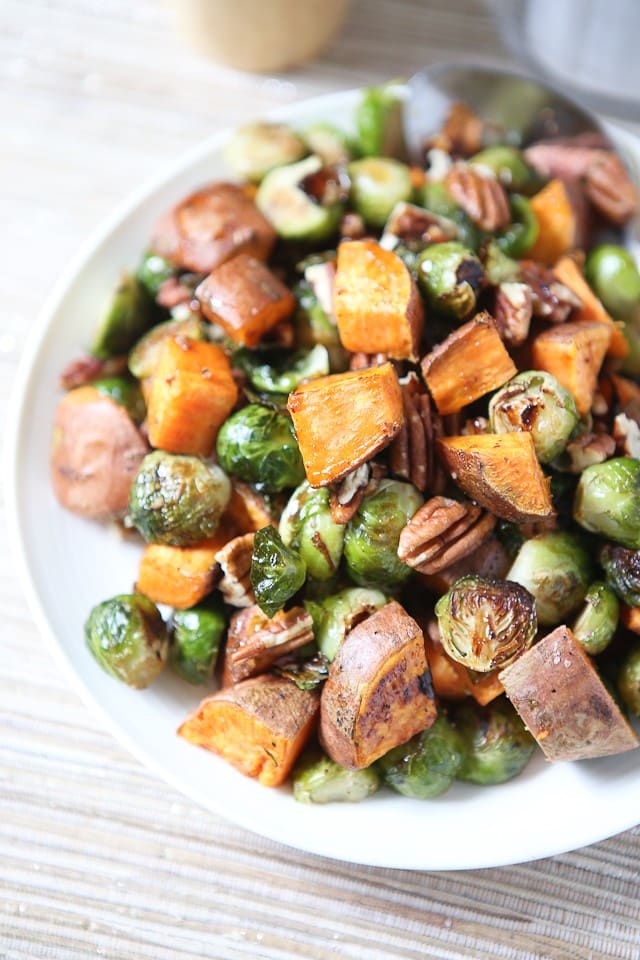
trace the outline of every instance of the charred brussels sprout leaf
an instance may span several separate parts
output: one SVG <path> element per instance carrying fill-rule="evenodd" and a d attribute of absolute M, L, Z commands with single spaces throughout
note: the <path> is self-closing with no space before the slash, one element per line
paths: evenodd
<path fill-rule="evenodd" d="M 431 727 L 415 736 L 406 743 L 393 749 L 378 761 L 377 765 L 386 784 L 405 796 L 422 799 L 429 799 L 440 795 L 448 789 L 459 770 L 463 760 L 463 747 L 460 735 L 443 714 L 439 714 Z"/>
<path fill-rule="evenodd" d="M 460 578 L 438 601 L 435 608 L 442 644 L 449 656 L 470 669 L 480 672 L 487 672 L 506 665 L 529 648 L 537 632 L 536 604 L 533 596 L 518 583 L 471 575 Z"/>
<path fill-rule="evenodd" d="M 160 451 L 155 451 L 145 457 L 132 484 L 129 501 L 129 513 L 131 521 L 147 542 L 184 546 L 195 544 L 211 536 L 216 530 L 230 496 L 230 484 L 228 478 L 219 467 L 207 464 L 197 457 L 185 455 L 175 455 Z"/>
<path fill-rule="evenodd" d="M 321 686 L 328 677 L 329 662 L 322 652 L 317 652 L 307 660 L 299 660 L 293 659 L 289 661 L 277 663 L 272 669 L 277 675 L 290 680 L 301 690 L 312 690 Z"/>
<path fill-rule="evenodd" d="M 613 590 L 607 584 L 598 582 L 591 585 L 584 598 L 584 606 L 572 628 L 572 632 L 585 651 L 592 656 L 602 653 L 610 643 L 617 628 L 619 613 L 619 602 Z"/>
<path fill-rule="evenodd" d="M 320 602 L 306 600 L 305 607 L 313 619 L 315 641 L 329 662 L 334 659 L 339 647 L 349 630 L 366 617 L 387 603 L 387 599 L 381 591 L 363 588 L 348 588 L 326 598 Z"/>
<path fill-rule="evenodd" d="M 102 394 L 109 397 L 125 409 L 135 423 L 140 424 L 146 416 L 146 405 L 139 384 L 130 378 L 121 376 L 112 376 L 103 378 L 93 381 L 92 386 Z"/>
<path fill-rule="evenodd" d="M 430 306 L 435 310 L 453 319 L 461 319 L 468 315 L 475 307 L 478 292 L 483 280 L 483 268 L 478 258 L 470 249 L 455 241 L 431 245 L 420 256 L 417 263 L 417 271 L 418 283 Z"/>
<path fill-rule="evenodd" d="M 301 382 L 329 374 L 329 353 L 323 345 L 317 345 L 309 350 L 300 350 L 293 354 L 244 348 L 236 351 L 233 356 L 233 365 L 239 367 L 247 376 L 252 386 L 258 391 L 271 394 L 287 394 L 294 390 Z"/>
<path fill-rule="evenodd" d="M 142 594 L 117 595 L 97 605 L 91 612 L 84 628 L 86 645 L 104 671 L 130 686 L 137 688 L 147 687 L 156 679 L 164 668 L 169 652 L 169 634 L 156 605 Z"/>
<path fill-rule="evenodd" d="M 171 650 L 170 663 L 173 669 L 188 682 L 195 684 L 204 684 L 209 680 L 217 657 L 221 641 L 226 628 L 226 618 L 221 604 L 209 601 L 187 609 L 174 611 L 171 622 L 173 644 Z"/>
<path fill-rule="evenodd" d="M 518 432 L 530 432 L 534 442 L 537 456 L 541 463 L 548 463 L 563 451 L 578 424 L 579 418 L 574 399 L 570 392 L 549 373 L 534 370 L 521 373 L 515 376 L 492 397 L 489 406 L 490 427 L 494 433 Z"/>
<path fill-rule="evenodd" d="M 157 296 L 162 285 L 165 281 L 177 275 L 176 267 L 168 260 L 163 257 L 152 252 L 148 252 L 143 257 L 137 269 L 136 274 L 137 279 L 149 296 L 153 299 Z"/>
<path fill-rule="evenodd" d="M 634 716 L 640 717 L 640 644 L 636 643 L 626 654 L 621 664 L 618 675 L 618 688 L 624 704 Z"/>
<path fill-rule="evenodd" d="M 527 731 L 518 715 L 508 701 L 502 697 L 483 708 L 472 701 L 465 701 L 454 713 L 454 723 L 462 739 L 463 747 L 463 760 L 457 774 L 458 779 L 484 785 L 499 784 L 507 781 L 519 774 L 529 761 L 535 749 L 535 741 Z"/>
<path fill-rule="evenodd" d="M 311 751 L 302 757 L 294 769 L 292 777 L 293 796 L 296 801 L 304 803 L 359 802 L 370 796 L 379 788 L 380 780 L 377 770 L 372 767 L 354 770 L 345 768 L 318 751 Z"/>
<path fill-rule="evenodd" d="M 344 554 L 348 575 L 358 585 L 390 590 L 400 586 L 412 573 L 412 569 L 398 559 L 397 552 L 400 534 L 404 526 L 422 504 L 423 498 L 411 484 L 390 480 L 383 480 L 373 495 L 365 498 L 355 515 L 346 526 L 344 544 Z"/>
<path fill-rule="evenodd" d="M 257 604 L 268 617 L 273 617 L 284 605 L 304 584 L 306 577 L 306 565 L 300 556 L 293 550 L 285 546 L 277 530 L 269 526 L 260 530 L 255 534 L 251 567 L 251 580 Z"/>
<path fill-rule="evenodd" d="M 605 544 L 600 551 L 599 560 L 605 572 L 607 581 L 615 593 L 625 604 L 635 607 L 640 606 L 640 551 L 626 549 L 614 544 Z"/>
<path fill-rule="evenodd" d="M 620 457 L 590 466 L 583 471 L 578 484 L 574 504 L 574 519 L 587 530 L 612 540 L 632 550 L 640 549 L 640 460 L 627 457 Z"/>
<path fill-rule="evenodd" d="M 306 145 L 302 140 L 291 128 L 284 124 L 257 122 L 238 128 L 232 136 L 225 150 L 225 158 L 232 172 L 239 177 L 259 183 L 270 170 L 301 160 L 308 152 Z"/>
<path fill-rule="evenodd" d="M 281 516 L 279 529 L 283 542 L 297 550 L 305 562 L 310 576 L 319 580 L 328 580 L 336 573 L 342 556 L 344 537 L 344 526 L 335 523 L 332 518 L 329 500 L 329 490 L 325 488 L 314 489 L 305 481 L 292 495 Z"/>
<path fill-rule="evenodd" d="M 305 473 L 299 449 L 289 417 L 259 404 L 251 404 L 238 411 L 226 420 L 219 432 L 216 447 L 219 460 L 224 470 L 255 486 L 261 491 L 278 492 L 288 487 L 298 486 L 304 479 Z"/>
<path fill-rule="evenodd" d="M 579 608 L 583 601 L 592 576 L 592 564 L 586 548 L 581 538 L 572 533 L 552 531 L 540 535 L 524 542 L 508 574 L 508 578 L 523 586 L 535 597 L 538 619 L 541 624 L 552 626 L 562 623 Z"/>
<path fill-rule="evenodd" d="M 105 308 L 91 347 L 91 354 L 99 359 L 108 359 L 114 356 L 126 354 L 147 329 L 152 321 L 149 296 L 135 276 L 125 273 Z"/>

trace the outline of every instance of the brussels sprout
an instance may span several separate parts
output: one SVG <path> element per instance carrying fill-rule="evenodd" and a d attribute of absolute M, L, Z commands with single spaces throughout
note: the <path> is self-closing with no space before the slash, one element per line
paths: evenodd
<path fill-rule="evenodd" d="M 454 319 L 462 319 L 475 308 L 478 291 L 483 281 L 483 269 L 478 257 L 470 250 L 457 241 L 450 241 L 429 246 L 419 257 L 417 267 L 418 283 L 430 306 L 434 309 Z"/>
<path fill-rule="evenodd" d="M 169 633 L 156 605 L 145 596 L 135 593 L 118 595 L 99 604 L 93 608 L 84 627 L 85 641 L 91 653 L 104 671 L 132 687 L 141 688 L 149 686 L 163 670 L 169 654 Z"/>
<path fill-rule="evenodd" d="M 534 370 L 519 373 L 493 395 L 489 405 L 489 415 L 491 430 L 495 433 L 520 432 L 530 432 L 534 443 L 537 457 L 543 463 L 548 463 L 563 451 L 578 424 L 579 418 L 573 396 L 556 378 L 547 372 Z"/>
<path fill-rule="evenodd" d="M 487 168 L 495 173 L 499 181 L 508 189 L 514 192 L 528 194 L 537 192 L 542 186 L 543 182 L 539 175 L 527 161 L 521 151 L 513 147 L 505 145 L 495 145 L 486 148 L 470 158 L 469 163 L 478 165 Z"/>
<path fill-rule="evenodd" d="M 605 544 L 600 551 L 599 560 L 605 572 L 608 584 L 622 601 L 629 606 L 640 606 L 640 550 L 630 550 L 614 544 Z"/>
<path fill-rule="evenodd" d="M 573 511 L 574 519 L 587 530 L 613 540 L 630 549 L 640 549 L 640 460 L 623 456 L 587 467 L 582 473 L 577 486 Z"/>
<path fill-rule="evenodd" d="M 618 319 L 629 320 L 640 315 L 640 271 L 631 253 L 623 247 L 613 244 L 602 244 L 591 250 L 586 260 L 585 273 L 587 280 L 608 311 Z"/>
<path fill-rule="evenodd" d="M 271 394 L 288 394 L 304 381 L 327 375 L 330 371 L 329 356 L 327 349 L 319 343 L 310 350 L 301 350 L 294 353 L 268 350 L 241 348 L 233 353 L 233 365 L 239 367 L 247 376 L 251 384 L 256 390 Z"/>
<path fill-rule="evenodd" d="M 500 784 L 518 775 L 528 763 L 535 749 L 535 741 L 526 729 L 520 718 L 506 698 L 502 697 L 483 707 L 467 699 L 455 711 L 453 720 L 463 742 L 463 760 L 457 774 L 458 779 L 484 785 Z"/>
<path fill-rule="evenodd" d="M 336 573 L 342 556 L 344 539 L 344 525 L 336 524 L 332 518 L 329 500 L 330 496 L 328 488 L 313 489 L 306 480 L 292 495 L 281 516 L 279 527 L 280 534 L 285 545 L 296 549 L 305 562 L 310 576 L 319 580 L 328 580 Z"/>
<path fill-rule="evenodd" d="M 623 373 L 630 374 L 635 377 L 640 377 L 640 317 L 638 321 L 628 322 L 624 324 L 623 333 L 629 349 L 628 353 L 620 362 L 620 369 Z"/>
<path fill-rule="evenodd" d="M 536 605 L 533 596 L 517 583 L 469 574 L 457 580 L 445 595 L 438 600 L 435 609 L 442 645 L 451 658 L 473 670 L 484 673 L 506 665 L 529 648 L 537 632 Z"/>
<path fill-rule="evenodd" d="M 304 584 L 306 577 L 306 564 L 298 554 L 284 544 L 277 530 L 268 525 L 255 533 L 251 566 L 251 580 L 257 604 L 269 618 L 273 617 L 284 605 Z"/>
<path fill-rule="evenodd" d="M 159 292 L 160 288 L 165 281 L 177 275 L 177 269 L 174 264 L 165 258 L 152 252 L 146 252 L 143 257 L 136 271 L 136 278 L 151 299 L 155 299 Z"/>
<path fill-rule="evenodd" d="M 207 464 L 195 456 L 169 454 L 159 450 L 147 455 L 143 460 L 132 484 L 129 501 L 129 513 L 131 521 L 147 542 L 186 546 L 197 543 L 209 537 L 216 531 L 221 516 L 229 501 L 231 489 L 229 479 L 218 466 Z"/>
<path fill-rule="evenodd" d="M 376 227 L 383 227 L 397 203 L 409 200 L 412 194 L 411 174 L 408 166 L 394 159 L 381 157 L 365 157 L 351 163 L 348 168 L 351 184 L 350 201 L 354 208 L 364 219 L 367 224 Z"/>
<path fill-rule="evenodd" d="M 323 655 L 330 661 L 334 659 L 339 647 L 349 630 L 368 615 L 386 604 L 388 600 L 381 591 L 364 588 L 347 588 L 322 600 L 321 602 L 305 601 L 305 607 L 311 615 L 313 620 L 315 640 Z"/>
<path fill-rule="evenodd" d="M 510 257 L 517 259 L 524 256 L 531 248 L 537 239 L 539 227 L 538 222 L 529 202 L 525 197 L 514 193 L 509 200 L 512 221 L 503 231 L 496 235 L 495 241 L 502 251 Z"/>
<path fill-rule="evenodd" d="M 354 516 L 348 523 L 345 531 L 344 552 L 347 572 L 352 580 L 359 585 L 391 590 L 401 585 L 414 571 L 398 559 L 397 550 L 401 531 L 408 521 L 423 503 L 423 499 L 413 485 L 395 480 L 383 480 L 374 494 L 365 498 Z"/>
<path fill-rule="evenodd" d="M 640 717 L 640 643 L 635 643 L 626 654 L 620 666 L 617 681 L 617 685 L 624 704 L 634 716 Z"/>
<path fill-rule="evenodd" d="M 270 170 L 300 161 L 308 152 L 306 144 L 289 126 L 277 123 L 255 122 L 236 129 L 225 148 L 225 159 L 231 171 L 239 177 L 259 183 Z"/>
<path fill-rule="evenodd" d="M 173 644 L 171 649 L 170 664 L 179 675 L 192 684 L 204 684 L 209 680 L 217 657 L 221 641 L 226 629 L 226 618 L 221 603 L 211 600 L 187 609 L 174 611 L 171 622 Z"/>
<path fill-rule="evenodd" d="M 348 357 L 340 341 L 337 325 L 329 317 L 319 302 L 317 295 L 306 279 L 298 284 L 294 291 L 299 305 L 295 315 L 296 332 L 299 345 L 304 348 L 310 348 L 316 344 L 324 346 L 328 350 L 331 372 L 342 372 L 348 368 Z"/>
<path fill-rule="evenodd" d="M 456 202 L 442 182 L 427 180 L 418 195 L 418 201 L 423 207 L 437 215 L 453 222 L 457 228 L 459 241 L 469 248 L 476 250 L 480 244 L 482 234 L 466 213 Z"/>
<path fill-rule="evenodd" d="M 118 286 L 111 296 L 104 310 L 90 349 L 91 354 L 98 359 L 108 359 L 114 356 L 126 354 L 133 345 L 147 329 L 152 321 L 149 298 L 145 290 L 135 276 L 124 273 Z"/>
<path fill-rule="evenodd" d="M 146 405 L 139 385 L 136 381 L 124 376 L 113 376 L 99 379 L 92 382 L 92 386 L 102 394 L 109 397 L 125 409 L 134 422 L 140 424 L 146 416 Z"/>
<path fill-rule="evenodd" d="M 459 770 L 463 760 L 463 745 L 460 735 L 443 714 L 439 714 L 431 727 L 415 736 L 406 743 L 393 749 L 376 762 L 386 784 L 405 796 L 422 799 L 429 799 L 440 795 L 448 789 Z"/>
<path fill-rule="evenodd" d="M 228 418 L 219 431 L 216 446 L 218 458 L 224 470 L 255 486 L 262 491 L 277 492 L 288 487 L 298 486 L 304 479 L 305 473 L 300 453 L 290 419 L 284 414 L 275 412 L 259 404 L 250 404 Z"/>
<path fill-rule="evenodd" d="M 619 602 L 614 592 L 606 583 L 596 582 L 590 586 L 585 596 L 583 608 L 573 625 L 572 632 L 585 651 L 591 655 L 597 655 L 604 651 L 614 636 L 617 627 L 619 614 Z"/>
<path fill-rule="evenodd" d="M 404 155 L 405 147 L 402 126 L 402 89 L 394 82 L 366 89 L 356 110 L 355 120 L 360 151 L 364 156 L 382 156 L 399 157 Z"/>
<path fill-rule="evenodd" d="M 311 153 L 321 158 L 323 164 L 331 166 L 336 165 L 346 165 L 353 157 L 354 150 L 348 136 L 342 131 L 330 124 L 319 122 L 304 130 L 304 139 Z"/>
<path fill-rule="evenodd" d="M 380 785 L 380 779 L 377 771 L 373 766 L 356 770 L 344 768 L 316 749 L 305 754 L 297 764 L 292 773 L 293 796 L 296 801 L 305 803 L 360 802 L 376 792 Z"/>
<path fill-rule="evenodd" d="M 589 554 L 580 537 L 570 532 L 550 531 L 541 534 L 523 543 L 506 578 L 525 587 L 536 600 L 537 616 L 541 625 L 552 626 L 565 622 L 567 617 L 576 612 L 584 600 L 592 575 L 592 565 Z"/>
<path fill-rule="evenodd" d="M 518 282 L 520 278 L 520 264 L 515 260 L 505 254 L 493 238 L 482 246 L 481 258 L 487 280 L 492 286 L 497 286 L 503 283 Z"/>
<path fill-rule="evenodd" d="M 184 318 L 168 320 L 153 327 L 137 341 L 130 352 L 128 359 L 128 367 L 133 376 L 141 380 L 152 376 L 155 368 L 160 350 L 165 340 L 172 336 L 180 336 L 200 340 L 205 339 L 203 320 L 195 314 L 190 314 Z"/>
<path fill-rule="evenodd" d="M 344 209 L 343 188 L 336 175 L 327 168 L 323 168 L 322 161 L 318 156 L 310 156 L 300 162 L 271 170 L 265 177 L 258 190 L 256 197 L 257 206 L 279 235 L 287 240 L 322 241 L 336 232 Z"/>
<path fill-rule="evenodd" d="M 280 660 L 273 665 L 272 670 L 277 675 L 290 680 L 301 690 L 312 690 L 321 686 L 327 680 L 329 669 L 329 662 L 323 653 L 317 651 L 306 660 L 292 659 L 284 662 Z"/>

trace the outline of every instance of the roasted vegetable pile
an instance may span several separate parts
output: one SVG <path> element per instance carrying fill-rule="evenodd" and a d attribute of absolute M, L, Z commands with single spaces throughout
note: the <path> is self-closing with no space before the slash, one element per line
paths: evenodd
<path fill-rule="evenodd" d="M 350 136 L 328 124 L 301 131 L 261 123 L 239 130 L 228 145 L 229 181 L 204 185 L 161 216 L 137 269 L 123 277 L 103 313 L 88 354 L 68 365 L 53 430 L 52 483 L 60 503 L 83 516 L 120 524 L 142 542 L 138 581 L 87 614 L 86 645 L 104 671 L 133 687 L 147 687 L 167 668 L 208 691 L 177 732 L 188 741 L 219 754 L 244 773 L 271 787 L 292 778 L 294 798 L 302 802 L 361 801 L 385 784 L 409 798 L 440 796 L 455 779 L 497 785 L 519 774 L 539 746 L 549 760 L 587 759 L 625 751 L 639 744 L 627 715 L 640 716 L 640 349 L 640 274 L 620 232 L 637 211 L 637 195 L 621 162 L 604 141 L 566 140 L 521 145 L 457 103 L 419 161 L 408 162 L 399 133 L 401 100 L 391 85 L 365 91 Z"/>

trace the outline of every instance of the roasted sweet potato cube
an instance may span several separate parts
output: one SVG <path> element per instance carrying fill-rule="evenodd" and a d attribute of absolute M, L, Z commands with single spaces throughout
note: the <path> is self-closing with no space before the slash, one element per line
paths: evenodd
<path fill-rule="evenodd" d="M 432 395 L 440 414 L 446 415 L 458 412 L 465 406 L 503 385 L 516 374 L 517 370 L 502 341 L 492 317 L 484 310 L 452 333 L 421 360 L 421 366 L 425 381 Z"/>
<path fill-rule="evenodd" d="M 638 739 L 600 678 L 593 664 L 568 627 L 559 626 L 498 674 L 508 697 L 549 760 L 572 760 L 592 758 L 624 752 L 638 746 Z"/>
<path fill-rule="evenodd" d="M 320 737 L 326 751 L 335 761 L 348 768 L 364 768 L 394 747 L 405 742 L 415 734 L 431 726 L 436 716 L 436 704 L 433 696 L 422 631 L 419 626 L 395 600 L 374 613 L 348 633 L 331 665 L 321 698 Z"/>
<path fill-rule="evenodd" d="M 262 262 L 247 254 L 240 254 L 213 271 L 200 283 L 195 292 L 204 315 L 207 319 L 220 325 L 233 341 L 251 347 L 256 346 L 271 329 L 293 312 L 296 302 L 292 293 Z"/>
<path fill-rule="evenodd" d="M 636 634 L 640 634 L 640 608 L 622 605 L 620 609 L 620 622 L 628 630 Z"/>
<path fill-rule="evenodd" d="M 230 500 L 225 513 L 240 534 L 256 532 L 266 526 L 276 525 L 273 515 L 270 511 L 264 498 L 247 483 L 234 479 Z"/>
<path fill-rule="evenodd" d="M 496 516 L 518 523 L 541 520 L 552 516 L 554 512 L 548 482 L 543 473 L 536 455 L 532 436 L 529 432 L 503 434 L 464 435 L 443 438 L 437 441 L 437 451 L 441 461 L 450 475 L 465 493 Z"/>
<path fill-rule="evenodd" d="M 608 352 L 611 356 L 624 357 L 629 353 L 629 345 L 622 331 L 622 325 L 615 322 L 606 310 L 602 303 L 589 286 L 576 262 L 571 257 L 563 257 L 554 265 L 553 272 L 558 279 L 575 293 L 582 302 L 582 306 L 574 311 L 572 318 L 579 322 L 599 322 L 604 323 L 612 327 L 611 337 Z"/>
<path fill-rule="evenodd" d="M 575 213 L 566 187 L 560 179 L 551 179 L 531 200 L 531 208 L 538 223 L 538 236 L 534 245 L 527 255 L 530 259 L 551 264 L 566 253 L 575 245 L 577 225 Z"/>
<path fill-rule="evenodd" d="M 234 184 L 221 182 L 210 185 L 188 196 L 161 217 L 153 233 L 150 246 L 152 250 L 185 270 L 201 273 L 208 273 L 227 260 L 241 252 L 250 254 L 260 260 L 267 260 L 276 239 L 275 231 L 259 210 L 244 188 Z"/>
<path fill-rule="evenodd" d="M 179 728 L 178 734 L 191 743 L 205 748 L 222 757 L 245 775 L 257 778 L 264 786 L 277 786 L 283 783 L 313 730 L 319 706 L 319 694 L 315 691 L 304 691 L 288 680 L 270 676 L 262 676 L 249 679 L 230 687 L 226 687 L 202 701 L 196 710 Z"/>
<path fill-rule="evenodd" d="M 186 609 L 198 603 L 213 590 L 220 575 L 216 554 L 233 534 L 223 529 L 213 537 L 193 546 L 182 547 L 160 544 L 148 544 L 143 551 L 135 589 L 155 602 L 179 609 Z"/>
<path fill-rule="evenodd" d="M 424 321 L 424 313 L 421 299 L 414 280 L 404 262 L 394 253 L 383 248 L 373 240 L 344 241 L 339 247 L 334 290 L 334 309 L 341 341 L 346 349 L 354 352 L 383 353 L 395 359 L 417 360 L 417 353 Z"/>
<path fill-rule="evenodd" d="M 392 440 L 404 423 L 402 397 L 396 373 L 390 362 L 380 366 L 323 377 L 305 383 L 289 395 L 288 404 L 309 482 L 314 487 L 327 485 L 344 477 L 356 467 L 372 457 Z"/>
<path fill-rule="evenodd" d="M 608 350 L 614 328 L 608 323 L 592 322 L 571 322 L 558 325 L 544 331 L 536 336 L 532 343 L 532 359 L 533 367 L 550 373 L 573 394 L 579 414 L 583 416 L 590 411 L 597 386 L 600 369 Z"/>
<path fill-rule="evenodd" d="M 166 339 L 160 350 L 148 397 L 148 433 L 151 446 L 175 453 L 205 456 L 210 455 L 219 429 L 235 405 L 238 393 L 228 358 L 220 347 L 209 342 L 174 336 Z"/>

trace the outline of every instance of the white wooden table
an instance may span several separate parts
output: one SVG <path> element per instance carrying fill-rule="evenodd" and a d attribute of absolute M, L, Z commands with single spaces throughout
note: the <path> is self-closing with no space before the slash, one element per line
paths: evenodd
<path fill-rule="evenodd" d="M 640 831 L 636 830 L 579 852 L 528 865 L 458 874 L 415 873 L 350 866 L 305 855 L 249 834 L 193 805 L 137 764 L 106 732 L 74 694 L 45 649 L 22 598 L 0 522 L 0 958 L 84 958 L 95 955 L 120 960 L 186 960 L 190 958 L 398 958 L 557 960 L 636 960 L 640 955 Z M 279 78 L 233 73 L 195 56 L 174 36 L 166 9 L 156 0 L 6 0 L 0 5 L 0 154 L 2 193 L 0 351 L 0 417 L 4 416 L 14 370 L 38 308 L 64 265 L 93 228 L 132 188 L 221 125 L 242 122 L 281 102 L 408 73 L 425 62 L 464 54 L 505 59 L 481 0 L 362 0 L 356 3 L 344 33 L 320 62 Z"/>

